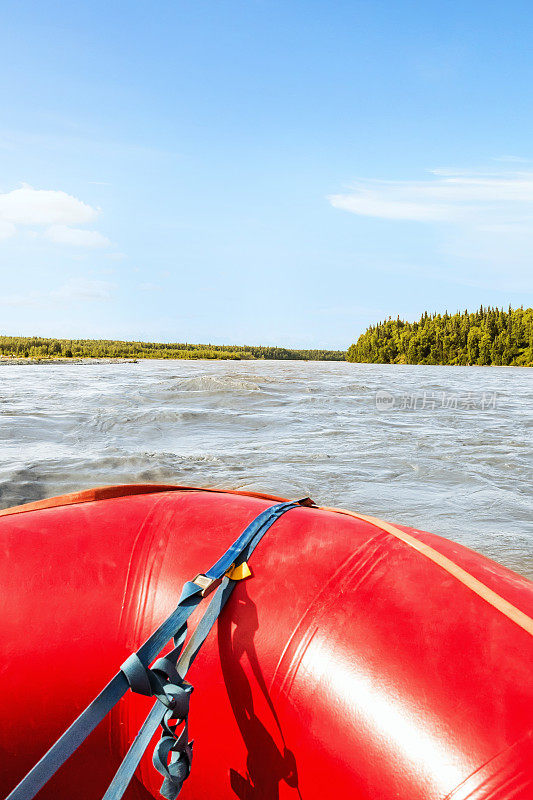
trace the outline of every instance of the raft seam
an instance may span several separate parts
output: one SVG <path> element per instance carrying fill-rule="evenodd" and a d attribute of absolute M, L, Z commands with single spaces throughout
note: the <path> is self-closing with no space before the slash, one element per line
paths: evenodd
<path fill-rule="evenodd" d="M 131 549 L 127 572 L 124 584 L 123 596 L 119 621 L 119 631 L 122 631 L 127 615 L 132 614 L 131 603 L 128 604 L 128 596 L 134 592 L 135 584 L 135 579 L 133 575 L 134 570 L 139 569 L 139 551 L 143 549 L 140 544 L 147 525 L 157 511 L 157 509 L 164 497 L 164 493 L 161 493 L 147 512 L 140 525 Z M 134 615 L 136 620 L 139 615 L 139 608 Z"/>
<path fill-rule="evenodd" d="M 453 796 L 456 795 L 458 791 L 466 786 L 469 781 L 495 761 L 505 756 L 517 746 L 521 744 L 531 737 L 532 733 L 532 729 L 503 749 L 488 759 L 471 773 L 467 777 L 441 800 L 453 800 Z M 474 787 L 476 792 L 479 787 Z"/>
<path fill-rule="evenodd" d="M 380 533 L 376 533 L 366 542 L 346 557 L 342 563 L 338 565 L 309 604 L 292 630 L 288 640 L 279 659 L 270 682 L 269 691 L 289 695 L 303 657 L 318 629 L 317 620 L 324 614 L 326 609 L 334 602 L 329 595 L 330 586 L 335 582 L 338 577 L 344 575 L 342 586 L 353 577 L 353 574 L 358 566 L 357 559 L 369 550 L 370 546 L 375 546 L 380 537 Z M 284 660 L 300 631 L 301 637 L 294 649 L 294 653 L 286 669 L 284 677 L 279 675 Z M 309 623 L 304 627 L 307 619 Z"/>
<path fill-rule="evenodd" d="M 402 541 L 454 577 L 478 596 L 532 636 L 533 636 L 533 620 L 524 612 L 517 608 L 496 592 L 450 559 L 404 531 L 378 518 L 352 512 L 342 509 L 326 507 L 319 507 L 325 511 L 343 514 L 369 523 Z"/>

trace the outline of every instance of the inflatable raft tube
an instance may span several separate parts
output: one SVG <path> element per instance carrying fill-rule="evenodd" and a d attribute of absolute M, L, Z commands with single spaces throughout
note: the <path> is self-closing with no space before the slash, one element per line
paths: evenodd
<path fill-rule="evenodd" d="M 261 542 L 250 562 L 253 577 L 239 583 L 187 677 L 195 687 L 191 701 L 190 732 L 194 740 L 194 767 L 181 795 L 186 800 L 319 800 L 342 797 L 352 800 L 531 800 L 533 796 L 533 684 L 533 583 L 468 549 L 431 534 L 341 510 L 298 507 L 280 518 Z M 143 484 L 97 489 L 0 511 L 1 576 L 2 594 L 0 626 L 2 687 L 0 796 L 5 796 L 109 680 L 121 664 L 174 608 L 183 583 L 212 563 L 256 515 L 280 499 L 264 495 Z M 38 798 L 101 798 L 153 701 L 130 692 L 39 794 Z M 161 777 L 153 768 L 148 750 L 125 797 L 143 800 L 159 797 Z"/>

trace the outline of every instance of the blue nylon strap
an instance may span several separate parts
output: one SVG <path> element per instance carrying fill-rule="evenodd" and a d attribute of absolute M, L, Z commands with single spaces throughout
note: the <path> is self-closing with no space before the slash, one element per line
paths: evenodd
<path fill-rule="evenodd" d="M 166 712 L 165 707 L 160 703 L 156 701 L 149 714 L 145 720 L 102 799 L 103 800 L 116 800 L 122 797 L 127 788 L 142 757 L 152 738 L 156 732 L 160 725 Z"/>
<path fill-rule="evenodd" d="M 120 800 L 132 778 L 145 750 L 162 721 L 168 709 L 156 702 L 143 724 L 121 764 L 102 800 Z M 177 663 L 177 671 L 183 679 L 195 659 L 202 645 L 215 624 L 222 610 L 238 582 L 225 577 L 213 597 L 205 613 L 202 617 Z M 187 775 L 184 779 L 177 784 L 178 793 Z"/>
<path fill-rule="evenodd" d="M 80 715 L 9 795 L 5 800 L 31 800 L 104 718 L 130 687 L 126 669 L 118 672 L 97 697 Z M 188 580 L 184 586 L 176 609 L 143 644 L 136 652 L 135 667 L 138 661 L 149 673 L 148 666 L 173 635 L 186 632 L 187 620 L 203 598 L 202 587 Z M 221 579 L 231 566 L 246 561 L 269 528 L 281 515 L 298 506 L 299 502 L 287 502 L 272 506 L 257 516 L 217 562 L 204 575 L 213 580 Z M 162 700 L 153 708 L 134 741 L 105 796 L 105 800 L 120 800 L 151 737 L 167 712 Z M 233 590 L 236 582 L 225 577 L 178 662 L 179 677 L 184 677 Z M 174 652 L 181 650 L 182 641 Z"/>
<path fill-rule="evenodd" d="M 261 532 L 264 534 L 268 529 L 282 514 L 299 504 L 291 501 L 270 507 L 260 514 L 252 521 L 238 538 L 215 564 L 205 573 L 206 577 L 216 580 L 221 578 L 243 552 L 256 535 Z"/>
<path fill-rule="evenodd" d="M 167 710 L 157 702 L 143 724 L 137 736 L 130 747 L 102 800 L 121 800 L 150 741 Z M 206 573 L 206 577 L 214 577 L 224 568 L 223 575 L 233 563 L 241 563 L 249 558 L 267 531 L 281 515 L 292 508 L 297 507 L 298 503 L 285 503 L 268 509 L 253 520 L 237 541 L 245 542 L 236 556 L 237 548 L 233 545 L 215 565 Z M 226 575 L 214 595 L 207 609 L 190 638 L 177 663 L 177 671 L 182 679 L 186 676 L 188 670 L 194 661 L 199 651 L 238 582 L 230 579 Z M 175 781 L 175 790 L 171 796 L 177 797 L 185 780 L 188 776 L 188 771 L 183 778 Z M 168 777 L 161 787 L 165 797 L 169 794 Z M 162 772 L 158 764 L 161 754 L 158 750 L 159 744 L 156 748 L 159 757 L 154 760 L 154 765 Z"/>
<path fill-rule="evenodd" d="M 31 800 L 67 759 L 83 742 L 99 723 L 116 704 L 129 688 L 125 676 L 121 673 L 117 673 L 92 703 L 83 712 L 9 795 L 6 800 Z"/>
<path fill-rule="evenodd" d="M 128 679 L 123 672 L 119 671 L 96 698 L 80 715 L 8 796 L 5 800 L 32 800 L 38 792 L 99 724 L 127 691 L 129 687 Z M 189 582 L 185 585 L 179 605 L 170 616 L 149 638 L 136 653 L 146 667 L 170 639 L 173 632 L 182 627 L 202 599 L 201 588 Z M 195 587 L 194 595 L 189 587 Z"/>

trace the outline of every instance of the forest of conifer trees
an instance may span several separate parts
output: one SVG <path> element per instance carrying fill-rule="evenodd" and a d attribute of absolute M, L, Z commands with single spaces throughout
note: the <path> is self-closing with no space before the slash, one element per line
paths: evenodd
<path fill-rule="evenodd" d="M 203 345 L 184 343 L 159 343 L 106 340 L 73 340 L 36 337 L 20 337 L 0 336 L 0 357 L 23 359 L 55 359 L 114 358 L 135 359 L 148 358 L 171 359 L 250 359 L 340 361 L 345 359 L 352 362 L 392 364 L 533 366 L 533 308 L 501 309 L 481 306 L 478 311 L 437 314 L 424 313 L 419 321 L 413 323 L 391 318 L 369 327 L 347 351 L 309 350 L 295 350 L 278 347 L 235 345 Z"/>
<path fill-rule="evenodd" d="M 347 360 L 354 362 L 443 365 L 490 365 L 533 366 L 533 308 L 501 309 L 481 306 L 475 313 L 433 314 L 424 313 L 418 322 L 411 323 L 398 319 L 389 319 L 368 328 L 347 351 Z"/>
<path fill-rule="evenodd" d="M 295 350 L 279 347 L 235 345 L 209 345 L 182 343 L 156 343 L 135 341 L 95 340 L 75 340 L 34 337 L 22 337 L 0 336 L 0 357 L 24 359 L 80 359 L 89 358 L 106 359 L 110 358 L 141 359 L 147 358 L 160 359 L 229 359 L 310 360 L 345 360 L 345 351 L 312 350 Z"/>

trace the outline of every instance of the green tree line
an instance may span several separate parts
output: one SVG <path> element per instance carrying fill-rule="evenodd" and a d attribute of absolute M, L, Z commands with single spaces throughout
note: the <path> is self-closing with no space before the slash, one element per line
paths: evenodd
<path fill-rule="evenodd" d="M 328 360 L 339 361 L 345 359 L 345 353 L 341 351 L 315 350 L 295 350 L 278 347 L 198 344 L 133 342 L 109 340 L 59 339 L 36 337 L 20 337 L 0 336 L 0 356 L 4 357 L 46 359 L 55 358 L 115 358 L 138 359 L 144 358 L 167 359 L 235 359 L 310 360 Z"/>
<path fill-rule="evenodd" d="M 346 357 L 350 362 L 449 365 L 490 365 L 533 366 L 533 308 L 520 308 L 506 310 L 481 306 L 478 311 L 449 314 L 429 314 L 425 312 L 417 323 L 390 319 L 369 327 L 348 350 Z"/>

